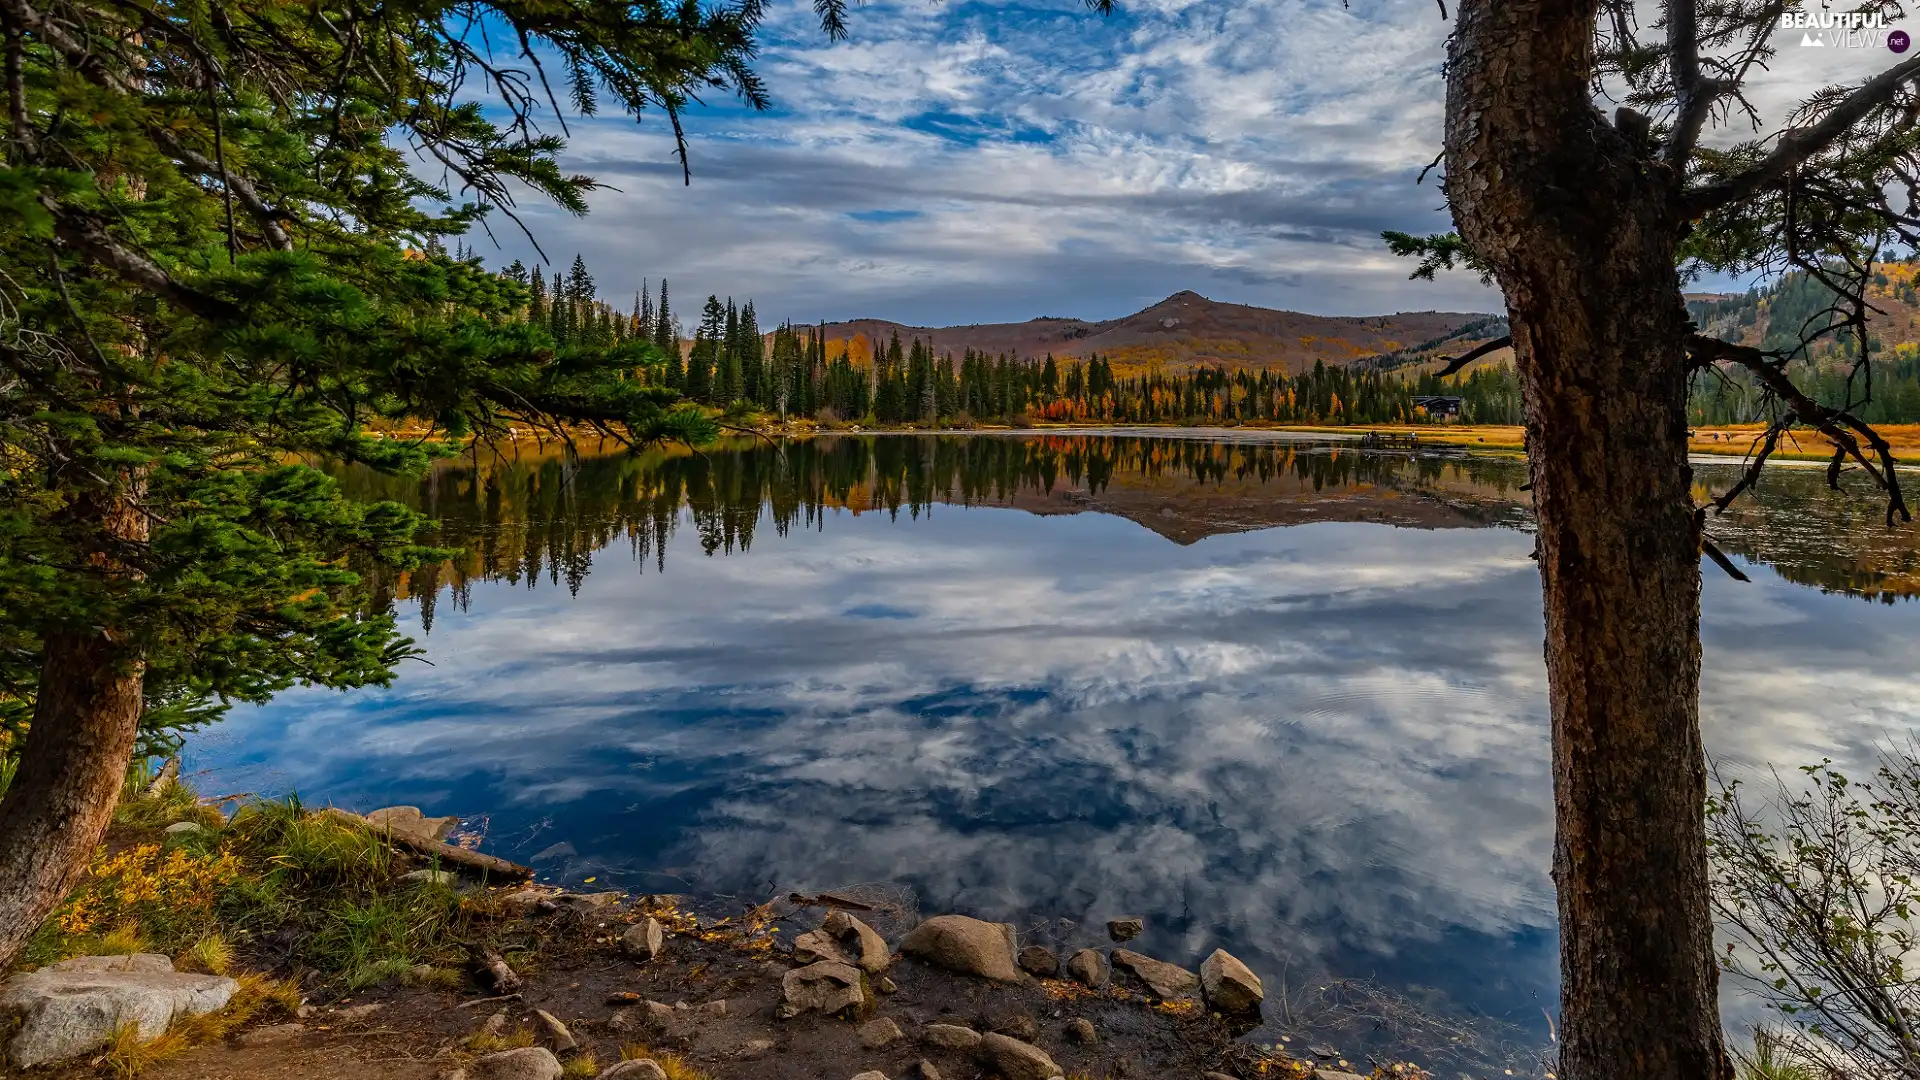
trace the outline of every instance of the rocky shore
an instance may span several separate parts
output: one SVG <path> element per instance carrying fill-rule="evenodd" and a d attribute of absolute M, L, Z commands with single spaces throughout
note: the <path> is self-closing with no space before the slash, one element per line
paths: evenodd
<path fill-rule="evenodd" d="M 981 1080 L 1037 1080 L 1152 1077 L 1241 1080 L 1270 1076 L 1354 1080 L 1342 1062 L 1295 1061 L 1235 1039 L 1257 1023 L 1266 992 L 1259 977 L 1225 950 L 1214 950 L 1195 970 L 1124 947 L 1143 930 L 1141 919 L 1114 918 L 1100 944 L 1066 951 L 1022 939 L 1013 926 L 952 913 L 913 920 L 846 896 L 791 897 L 729 917 L 695 916 L 681 897 L 572 892 L 531 884 L 488 885 L 490 862 L 429 859 L 447 824 L 403 807 L 352 820 L 412 854 L 418 868 L 395 867 L 394 890 L 455 890 L 475 929 L 462 970 L 421 968 L 357 992 L 333 994 L 310 978 L 315 993 L 280 1001 L 282 1015 L 256 1001 L 238 1022 L 219 1021 L 243 995 L 235 978 L 180 971 L 166 955 L 72 957 L 0 983 L 6 1058 L 22 1074 L 60 1078 L 98 1075 L 115 1043 L 200 1026 L 200 1044 L 153 1064 L 142 1075 L 185 1078 L 302 1076 L 322 1080 L 555 1080 L 598 1076 L 615 1080 Z M 1419 1076 L 1404 1065 L 1382 1072 Z"/>

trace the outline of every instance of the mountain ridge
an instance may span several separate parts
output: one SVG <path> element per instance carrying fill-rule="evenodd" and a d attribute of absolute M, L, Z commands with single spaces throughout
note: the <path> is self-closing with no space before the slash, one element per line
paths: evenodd
<path fill-rule="evenodd" d="M 1097 352 L 1124 373 L 1156 369 L 1175 374 L 1201 365 L 1297 373 L 1321 362 L 1334 366 L 1433 347 L 1494 316 L 1484 313 L 1424 311 L 1362 316 L 1327 316 L 1216 301 L 1185 289 L 1133 314 L 1103 321 L 1046 315 L 1020 322 L 924 327 L 875 318 L 859 318 L 826 323 L 827 355 L 834 358 L 844 348 L 857 367 L 870 363 L 875 346 L 883 348 L 896 332 L 904 345 L 917 337 L 931 343 L 935 352 L 960 355 L 969 349 L 990 355 L 1013 354 L 1028 357 L 1085 358 Z"/>

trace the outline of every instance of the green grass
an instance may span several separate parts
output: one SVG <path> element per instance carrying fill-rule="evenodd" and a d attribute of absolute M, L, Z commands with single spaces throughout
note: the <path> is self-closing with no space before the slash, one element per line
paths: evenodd
<path fill-rule="evenodd" d="M 1805 1061 L 1800 1060 L 1767 1029 L 1761 1028 L 1755 1032 L 1754 1046 L 1751 1053 L 1737 1056 L 1736 1080 L 1821 1080 L 1821 1071 Z"/>

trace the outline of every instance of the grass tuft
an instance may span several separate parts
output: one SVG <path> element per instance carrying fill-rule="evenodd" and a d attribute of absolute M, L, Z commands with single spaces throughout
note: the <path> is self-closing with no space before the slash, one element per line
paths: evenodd
<path fill-rule="evenodd" d="M 587 1080 L 597 1075 L 599 1071 L 594 1055 L 590 1052 L 584 1052 L 570 1059 L 563 1065 L 562 1076 L 574 1080 Z"/>
<path fill-rule="evenodd" d="M 713 1080 L 711 1075 L 697 1068 L 677 1054 L 653 1051 L 643 1044 L 631 1043 L 623 1046 L 621 1050 L 621 1061 L 649 1059 L 658 1064 L 668 1080 Z"/>
<path fill-rule="evenodd" d="M 226 975 L 232 968 L 235 958 L 233 945 L 217 931 L 206 934 L 198 939 L 175 966 L 215 975 Z"/>
<path fill-rule="evenodd" d="M 513 1031 L 497 1034 L 482 1031 L 475 1034 L 469 1038 L 466 1045 L 469 1050 L 479 1054 L 493 1053 L 534 1046 L 535 1042 L 534 1032 L 526 1026 Z"/>

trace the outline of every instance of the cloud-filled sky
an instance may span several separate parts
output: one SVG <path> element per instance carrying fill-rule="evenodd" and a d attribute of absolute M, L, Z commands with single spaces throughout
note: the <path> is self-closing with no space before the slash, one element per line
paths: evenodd
<path fill-rule="evenodd" d="M 1187 288 L 1223 300 L 1336 315 L 1431 309 L 1497 310 L 1498 296 L 1464 273 L 1434 284 L 1413 282 L 1377 239 L 1381 230 L 1435 231 L 1449 227 L 1436 186 L 1414 181 L 1439 148 L 1445 23 L 1431 0 L 1308 0 L 1278 3 L 1125 0 L 1118 14 L 1102 19 L 1071 0 L 876 0 L 853 7 L 849 40 L 830 45 L 806 2 L 775 0 L 758 62 L 776 106 L 756 115 L 723 98 L 688 116 L 694 183 L 684 188 L 662 117 L 576 120 L 566 162 L 618 188 L 599 193 L 586 220 L 535 208 L 527 215 L 549 255 L 564 264 L 583 252 L 609 295 L 621 297 L 666 273 L 686 314 L 709 292 L 756 298 L 762 322 L 878 317 L 925 325 L 1029 319 L 1046 314 L 1110 319 Z M 1884 50 L 1784 48 L 1770 71 L 1758 72 L 1755 97 L 1768 114 L 1826 80 L 1858 80 L 1891 60 Z M 534 257 L 524 239 L 504 228 L 492 262 Z"/>

